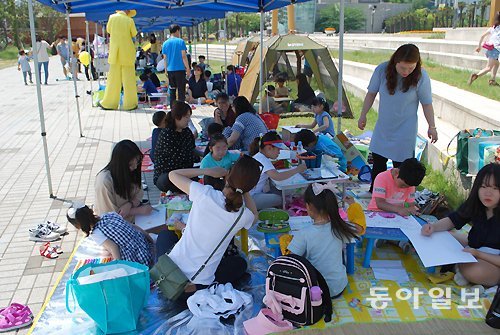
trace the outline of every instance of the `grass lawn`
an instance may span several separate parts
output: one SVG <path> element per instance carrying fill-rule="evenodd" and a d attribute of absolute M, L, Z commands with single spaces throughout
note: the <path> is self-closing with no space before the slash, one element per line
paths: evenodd
<path fill-rule="evenodd" d="M 16 64 L 17 63 L 18 53 L 18 49 L 14 46 L 10 45 L 5 49 L 1 51 L 0 52 L 0 69 L 12 66 Z"/>
<path fill-rule="evenodd" d="M 488 86 L 489 75 L 484 76 L 475 81 L 473 85 L 469 86 L 467 81 L 473 72 L 471 71 L 450 68 L 431 61 L 424 61 L 423 66 L 429 74 L 432 79 L 439 81 L 476 94 L 484 96 L 491 99 L 500 101 L 500 87 Z M 347 60 L 363 63 L 376 65 L 389 60 L 392 54 L 391 52 L 349 51 L 344 51 L 344 58 Z M 338 51 L 331 51 L 332 55 L 337 58 L 338 56 Z"/>
<path fill-rule="evenodd" d="M 419 189 L 426 188 L 434 192 L 438 192 L 441 194 L 445 195 L 449 205 L 451 209 L 456 210 L 465 200 L 465 196 L 458 191 L 458 186 L 452 181 L 440 172 L 434 170 L 428 165 L 426 165 L 426 175 L 419 187 Z"/>

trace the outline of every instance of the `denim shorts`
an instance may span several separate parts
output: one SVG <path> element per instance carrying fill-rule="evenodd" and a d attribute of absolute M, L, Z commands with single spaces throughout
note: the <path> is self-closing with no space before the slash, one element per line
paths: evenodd
<path fill-rule="evenodd" d="M 498 60 L 500 55 L 500 51 L 496 48 L 491 49 L 493 50 L 487 50 L 486 53 L 486 57 L 489 59 L 494 59 Z"/>

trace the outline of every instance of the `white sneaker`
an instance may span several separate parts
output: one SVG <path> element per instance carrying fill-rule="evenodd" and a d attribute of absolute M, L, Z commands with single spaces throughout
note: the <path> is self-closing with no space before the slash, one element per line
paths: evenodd
<path fill-rule="evenodd" d="M 457 269 L 456 273 L 454 277 L 454 279 L 455 283 L 459 286 L 466 286 L 471 283 L 462 275 L 458 269 Z"/>
<path fill-rule="evenodd" d="M 57 233 L 61 235 L 66 233 L 67 231 L 67 227 L 63 227 L 56 223 L 49 221 L 44 222 L 46 223 L 39 224 L 38 228 L 45 227 L 46 227 L 53 232 Z"/>
<path fill-rule="evenodd" d="M 29 240 L 31 241 L 40 242 L 51 242 L 56 240 L 60 238 L 60 234 L 55 232 L 54 232 L 47 227 L 41 226 L 39 225 L 37 228 L 29 230 L 30 236 Z"/>

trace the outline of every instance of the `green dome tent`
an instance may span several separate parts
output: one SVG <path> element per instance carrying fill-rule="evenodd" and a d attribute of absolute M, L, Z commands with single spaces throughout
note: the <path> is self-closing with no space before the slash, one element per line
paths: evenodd
<path fill-rule="evenodd" d="M 307 36 L 288 34 L 289 35 L 274 36 L 264 42 L 265 47 L 263 51 L 264 57 L 263 63 L 264 73 L 269 73 L 278 63 L 286 66 L 286 70 L 289 75 L 295 76 L 296 71 L 293 71 L 289 58 L 292 53 L 297 59 L 297 65 L 300 66 L 299 60 L 301 53 L 303 53 L 311 68 L 319 89 L 329 98 L 336 100 L 337 94 L 337 85 L 338 71 L 328 50 L 326 47 L 314 41 Z M 253 104 L 259 94 L 259 74 L 261 65 L 260 58 L 260 45 L 255 52 L 255 54 L 250 63 L 241 84 L 239 95 L 245 96 Z M 345 106 L 345 111 L 342 117 L 353 118 L 352 110 L 345 94 L 345 89 L 343 89 L 343 106 Z"/>

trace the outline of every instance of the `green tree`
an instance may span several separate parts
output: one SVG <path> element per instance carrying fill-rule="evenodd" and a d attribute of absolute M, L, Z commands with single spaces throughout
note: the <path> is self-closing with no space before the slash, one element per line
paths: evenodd
<path fill-rule="evenodd" d="M 324 29 L 328 27 L 332 27 L 338 30 L 339 28 L 339 4 L 334 4 L 324 8 L 319 11 L 318 20 L 317 19 L 315 30 L 318 31 L 324 31 Z M 345 30 L 347 31 L 360 29 L 364 26 L 365 22 L 365 17 L 363 12 L 361 9 L 350 7 L 345 7 L 344 18 Z"/>

